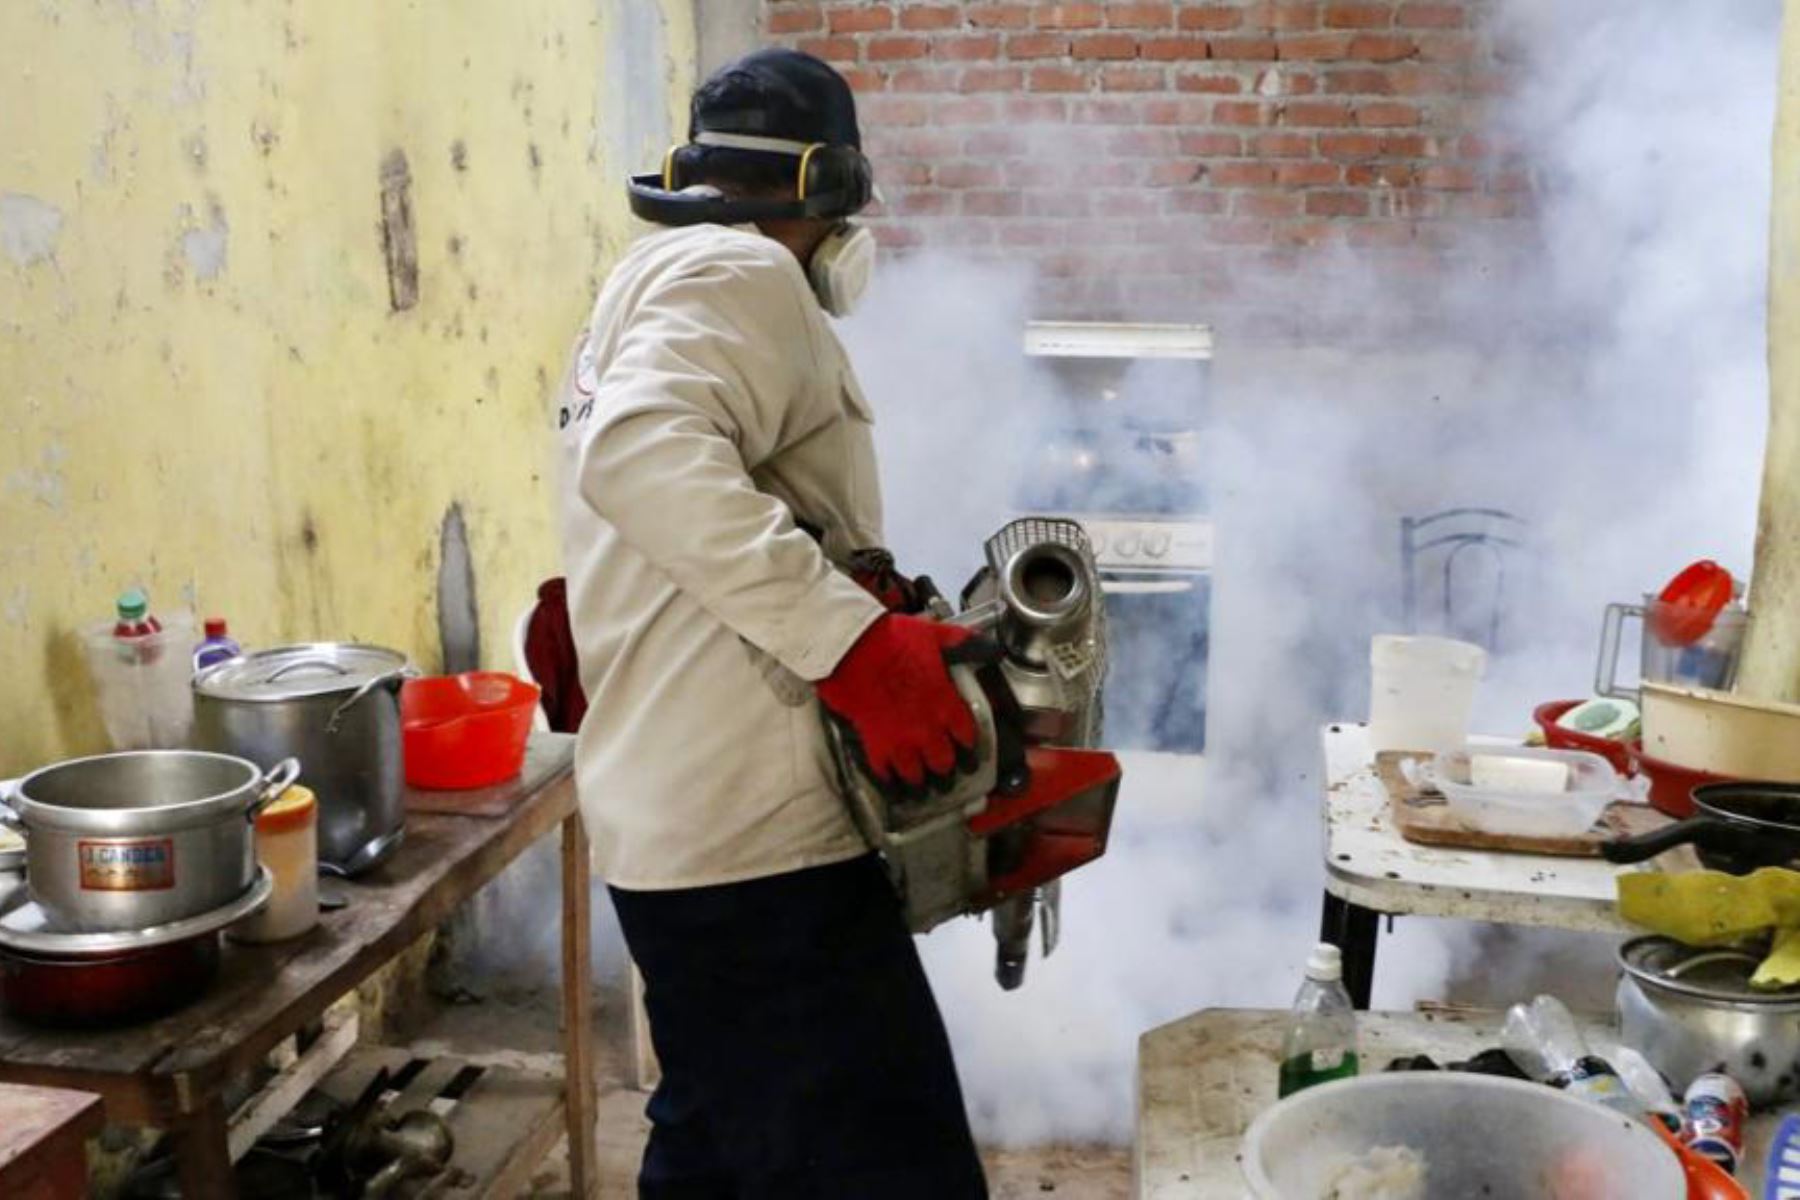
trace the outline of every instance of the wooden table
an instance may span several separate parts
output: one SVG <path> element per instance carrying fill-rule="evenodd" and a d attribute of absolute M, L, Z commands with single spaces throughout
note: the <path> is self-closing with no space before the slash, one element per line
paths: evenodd
<path fill-rule="evenodd" d="M 101 1098 L 94 1094 L 59 1089 L 0 1084 L 0 1195 L 13 1200 L 58 1200 L 87 1194 L 86 1139 L 99 1133 L 104 1124 Z"/>
<path fill-rule="evenodd" d="M 1327 788 L 1324 800 L 1326 890 L 1321 937 L 1342 947 L 1346 985 L 1359 1009 L 1369 1007 L 1380 917 L 1384 915 L 1421 915 L 1581 931 L 1634 932 L 1616 913 L 1616 875 L 1637 868 L 1616 866 L 1597 858 L 1568 858 L 1432 847 L 1406 842 L 1388 819 L 1388 794 L 1377 776 L 1365 725 L 1336 723 L 1323 731 Z"/>
<path fill-rule="evenodd" d="M 1205 1010 L 1148 1032 L 1140 1039 L 1134 1173 L 1138 1200 L 1243 1200 L 1247 1195 L 1237 1157 L 1241 1138 L 1255 1117 L 1275 1102 L 1278 1061 L 1286 1014 L 1273 1010 Z M 1357 1020 L 1364 1071 L 1379 1071 L 1396 1057 L 1425 1054 L 1440 1062 L 1460 1061 L 1500 1043 L 1501 1015 L 1493 1013 L 1364 1013 Z M 1747 1131 L 1746 1150 L 1737 1178 L 1758 1197 L 1769 1143 L 1783 1114 L 1774 1112 L 1753 1118 Z M 1609 1024 L 1587 1020 L 1583 1032 L 1602 1044 L 1613 1035 Z"/>
<path fill-rule="evenodd" d="M 564 1111 L 574 1192 L 583 1197 L 593 1195 L 595 1086 L 590 1043 L 589 851 L 572 778 L 573 738 L 534 733 L 522 776 L 499 787 L 520 799 L 504 818 L 409 814 L 405 840 L 387 862 L 343 886 L 349 905 L 323 915 L 320 927 L 300 939 L 267 946 L 226 945 L 218 980 L 202 998 L 160 1021 L 118 1030 L 85 1032 L 41 1029 L 0 1017 L 0 1081 L 72 1088 L 100 1094 L 111 1122 L 169 1129 L 175 1137 L 183 1195 L 189 1199 L 234 1196 L 223 1092 L 229 1082 L 254 1068 L 283 1040 L 319 1020 L 327 1008 L 439 924 L 535 841 L 560 826 L 562 838 L 563 1015 L 565 1055 Z"/>

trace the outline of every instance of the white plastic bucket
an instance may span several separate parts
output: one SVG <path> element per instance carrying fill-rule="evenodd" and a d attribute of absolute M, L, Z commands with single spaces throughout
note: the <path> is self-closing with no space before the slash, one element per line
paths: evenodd
<path fill-rule="evenodd" d="M 1465 744 L 1476 687 L 1484 671 L 1487 655 L 1481 647 L 1457 640 L 1424 636 L 1376 635 L 1371 644 L 1372 675 L 1369 734 L 1373 751 L 1394 750 L 1450 753 Z"/>
<path fill-rule="evenodd" d="M 102 720 L 114 750 L 181 749 L 189 745 L 194 717 L 192 654 L 199 641 L 191 614 L 179 611 L 162 614 L 163 631 L 122 643 L 113 636 L 113 620 L 95 622 L 82 630 L 82 641 Z"/>

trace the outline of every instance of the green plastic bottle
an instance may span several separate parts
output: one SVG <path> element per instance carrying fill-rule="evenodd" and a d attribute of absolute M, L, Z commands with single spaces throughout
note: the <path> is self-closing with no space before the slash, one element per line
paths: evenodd
<path fill-rule="evenodd" d="M 1359 1063 L 1354 1008 L 1342 981 L 1341 954 L 1337 946 L 1321 942 L 1308 957 L 1305 979 L 1291 1009 L 1281 1052 L 1277 1094 L 1283 1098 L 1311 1086 L 1358 1075 Z"/>

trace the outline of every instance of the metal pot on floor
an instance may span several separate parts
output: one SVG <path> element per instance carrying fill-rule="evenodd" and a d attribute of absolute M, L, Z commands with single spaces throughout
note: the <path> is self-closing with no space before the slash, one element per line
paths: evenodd
<path fill-rule="evenodd" d="M 1751 988 L 1749 981 L 1762 955 L 1733 948 L 1696 949 L 1667 938 L 1648 936 L 1627 941 L 1617 953 L 1624 972 L 1617 994 L 1622 1039 L 1664 1074 L 1679 1095 L 1698 1074 L 1725 1071 L 1742 1084 L 1751 1103 L 1761 1108 L 1800 1096 L 1800 990 L 1769 992 Z"/>
<path fill-rule="evenodd" d="M 26 833 L 26 881 L 31 898 L 65 930 L 101 932 L 142 930 L 188 919 L 232 903 L 252 887 L 257 875 L 253 830 L 254 816 L 296 780 L 300 767 L 291 758 L 273 764 L 266 774 L 250 761 L 226 754 L 161 750 L 114 753 L 54 764 L 25 777 L 7 793 L 8 821 Z"/>
<path fill-rule="evenodd" d="M 197 745 L 236 754 L 265 765 L 293 754 L 306 764 L 307 782 L 319 802 L 318 851 L 321 870 L 351 876 L 379 864 L 398 845 L 403 834 L 403 768 L 399 692 L 411 672 L 405 656 L 391 649 L 348 643 L 314 643 L 277 648 L 220 663 L 195 676 L 195 738 Z"/>

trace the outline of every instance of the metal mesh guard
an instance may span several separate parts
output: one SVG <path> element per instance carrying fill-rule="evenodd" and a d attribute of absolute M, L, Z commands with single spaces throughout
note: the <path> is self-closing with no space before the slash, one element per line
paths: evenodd
<path fill-rule="evenodd" d="M 1007 524 L 989 538 L 984 547 L 987 564 L 997 578 L 1014 556 L 1029 547 L 1046 543 L 1060 544 L 1075 551 L 1083 563 L 1091 593 L 1092 626 L 1089 637 L 1078 643 L 1066 643 L 1052 650 L 1049 665 L 1060 681 L 1066 684 L 1087 679 L 1095 689 L 1105 677 L 1107 636 L 1104 599 L 1099 572 L 1085 529 L 1076 521 L 1065 518 L 1035 516 L 1017 519 Z"/>

